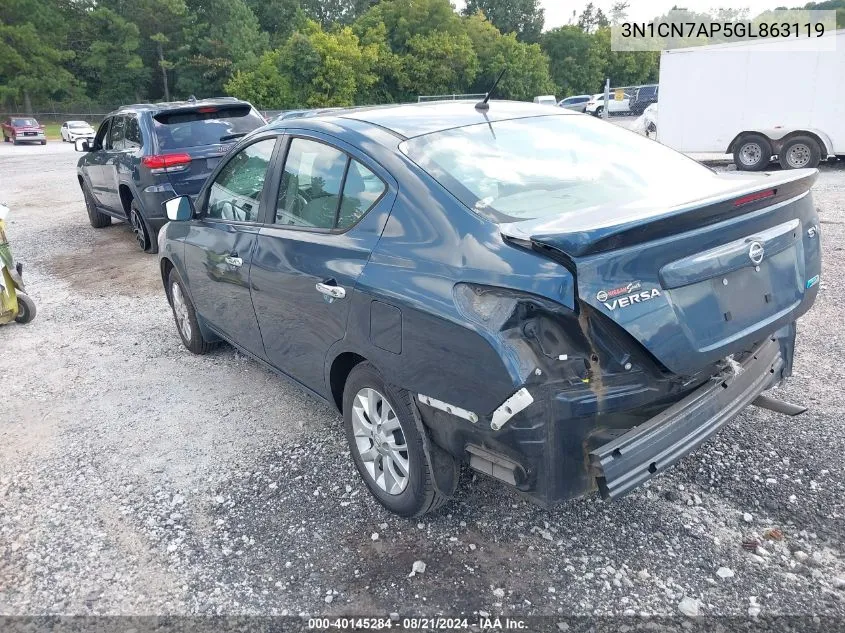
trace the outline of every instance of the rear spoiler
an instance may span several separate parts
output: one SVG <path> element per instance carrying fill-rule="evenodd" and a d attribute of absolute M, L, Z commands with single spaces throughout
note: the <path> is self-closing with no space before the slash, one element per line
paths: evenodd
<path fill-rule="evenodd" d="M 559 222 L 551 221 L 547 218 L 500 224 L 500 231 L 504 239 L 546 250 L 551 248 L 573 258 L 596 254 L 674 235 L 713 224 L 805 195 L 817 178 L 818 172 L 815 168 L 769 173 L 751 185 L 746 182 L 740 186 L 712 197 L 661 210 L 637 219 L 615 224 L 613 219 L 618 210 L 612 206 L 589 210 L 590 220 L 577 222 L 576 230 L 567 226 L 566 217 Z"/>

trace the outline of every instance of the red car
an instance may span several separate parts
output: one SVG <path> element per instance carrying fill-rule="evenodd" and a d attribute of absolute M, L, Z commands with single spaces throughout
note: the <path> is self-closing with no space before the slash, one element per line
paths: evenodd
<path fill-rule="evenodd" d="M 34 118 L 24 117 L 9 117 L 1 124 L 4 143 L 11 141 L 16 145 L 22 142 L 38 142 L 43 145 L 47 143 L 44 128 Z"/>

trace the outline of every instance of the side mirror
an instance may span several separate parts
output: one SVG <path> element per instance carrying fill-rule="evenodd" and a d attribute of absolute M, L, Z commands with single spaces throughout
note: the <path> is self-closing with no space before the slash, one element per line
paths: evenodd
<path fill-rule="evenodd" d="M 168 200 L 164 202 L 167 217 L 171 221 L 186 221 L 192 219 L 195 213 L 193 202 L 189 196 L 180 196 Z"/>
<path fill-rule="evenodd" d="M 80 152 L 88 152 L 92 150 L 93 140 L 83 139 L 75 139 L 74 145 L 75 151 Z"/>

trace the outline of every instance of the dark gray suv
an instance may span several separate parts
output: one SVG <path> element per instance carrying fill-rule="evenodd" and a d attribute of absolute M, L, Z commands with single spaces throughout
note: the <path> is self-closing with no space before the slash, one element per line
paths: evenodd
<path fill-rule="evenodd" d="M 76 141 L 76 150 L 85 152 L 78 162 L 78 180 L 83 192 L 90 222 L 95 229 L 111 225 L 112 218 L 130 222 L 140 249 L 152 253 L 157 252 L 157 233 L 167 221 L 161 202 L 179 195 L 196 196 L 207 177 L 238 138 L 265 124 L 264 120 L 250 103 L 231 98 L 211 99 L 125 106 L 106 116 L 92 142 L 81 140 Z"/>

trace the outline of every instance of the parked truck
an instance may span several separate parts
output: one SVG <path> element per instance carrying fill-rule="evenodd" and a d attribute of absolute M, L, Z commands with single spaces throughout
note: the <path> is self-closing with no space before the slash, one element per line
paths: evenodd
<path fill-rule="evenodd" d="M 815 167 L 822 160 L 845 155 L 845 30 L 839 30 L 823 36 L 835 39 L 835 46 L 821 47 L 818 42 L 805 38 L 786 41 L 759 40 L 663 51 L 660 65 L 660 112 L 657 133 L 660 142 L 685 153 L 731 153 L 738 170 L 763 171 L 776 158 L 784 169 Z"/>

